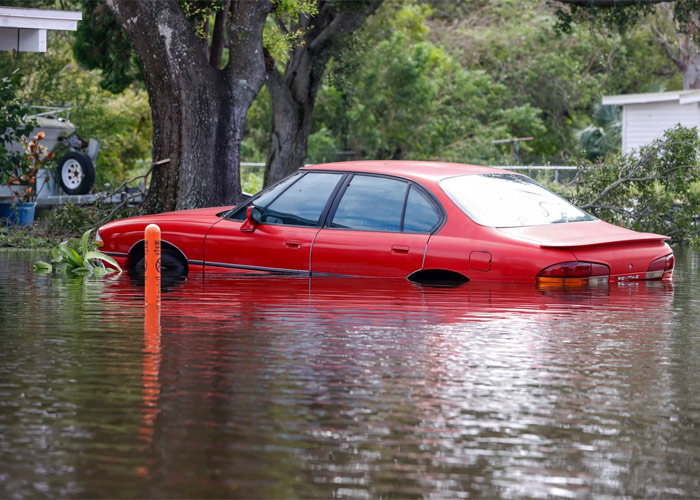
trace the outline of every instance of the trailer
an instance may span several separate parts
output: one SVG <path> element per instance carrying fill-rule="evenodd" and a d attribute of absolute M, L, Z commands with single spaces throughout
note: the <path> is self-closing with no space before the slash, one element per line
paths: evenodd
<path fill-rule="evenodd" d="M 24 120 L 33 120 L 36 124 L 30 136 L 34 136 L 43 131 L 45 135 L 42 143 L 49 151 L 53 151 L 56 146 L 62 143 L 67 146 L 69 151 L 58 160 L 56 169 L 41 170 L 37 178 L 37 205 L 44 205 L 62 204 L 76 196 L 81 198 L 87 196 L 94 184 L 95 178 L 95 162 L 99 153 L 100 145 L 99 141 L 92 139 L 86 141 L 75 133 L 76 127 L 70 120 L 70 107 L 31 106 L 32 114 L 26 116 Z M 22 143 L 12 143 L 7 146 L 9 151 L 22 152 Z M 0 191 L 0 197 L 8 197 L 12 194 L 7 186 L 1 186 Z M 48 200 L 57 197 L 61 200 Z M 88 200 L 75 200 L 79 202 Z"/>

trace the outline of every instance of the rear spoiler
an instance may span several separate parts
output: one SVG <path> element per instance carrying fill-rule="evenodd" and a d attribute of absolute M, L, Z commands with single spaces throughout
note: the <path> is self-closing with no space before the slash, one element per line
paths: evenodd
<path fill-rule="evenodd" d="M 615 235 L 602 235 L 598 237 L 573 238 L 568 240 L 553 241 L 540 243 L 540 247 L 545 248 L 550 248 L 567 249 L 600 246 L 616 245 L 626 243 L 660 243 L 670 238 L 667 236 L 650 233 L 631 233 L 633 234 Z"/>

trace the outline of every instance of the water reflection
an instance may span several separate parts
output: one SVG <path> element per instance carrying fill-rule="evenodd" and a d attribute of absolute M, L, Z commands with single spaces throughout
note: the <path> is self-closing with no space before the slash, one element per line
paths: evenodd
<path fill-rule="evenodd" d="M 347 279 L 271 277 L 256 278 L 209 274 L 194 277 L 164 294 L 163 317 L 168 332 L 184 336 L 175 367 L 203 363 L 207 371 L 196 370 L 198 390 L 187 390 L 190 401 L 174 415 L 187 415 L 190 407 L 221 414 L 209 422 L 212 433 L 229 433 L 248 454 L 264 457 L 265 466 L 285 471 L 284 477 L 306 476 L 305 496 L 339 483 L 333 494 L 356 496 L 383 494 L 416 495 L 444 490 L 465 493 L 571 495 L 589 491 L 600 463 L 588 464 L 586 455 L 599 444 L 610 445 L 611 430 L 597 432 L 601 404 L 617 392 L 609 377 L 621 378 L 614 368 L 633 369 L 638 360 L 619 355 L 629 342 L 647 341 L 652 352 L 662 330 L 648 331 L 642 340 L 635 326 L 628 332 L 623 326 L 652 310 L 656 320 L 670 314 L 673 296 L 670 283 L 637 283 L 609 288 L 551 289 L 538 290 L 528 286 L 482 284 L 445 288 L 422 287 L 402 280 Z M 560 439 L 546 439 L 548 433 L 561 434 L 564 441 L 576 436 L 560 465 L 552 467 L 547 458 Z M 557 329 L 557 338 L 537 330 L 538 322 L 567 322 L 566 333 Z M 602 314 L 616 329 L 591 332 L 595 314 Z M 229 485 L 250 494 L 262 485 L 238 480 Z M 560 411 L 557 391 L 562 385 L 575 396 L 573 400 L 564 395 Z M 233 343 L 225 342 L 233 330 L 241 328 L 247 333 Z M 240 464 L 250 477 L 260 477 L 261 469 Z M 489 322 L 492 336 L 471 329 Z M 241 435 L 252 426 L 260 431 L 254 439 Z M 635 349 L 635 355 L 649 362 L 650 351 Z M 143 373 L 153 367 L 147 348 Z M 254 418 L 230 410 L 241 407 L 254 414 Z M 208 435 L 205 455 L 212 450 L 214 436 Z M 589 405 L 597 410 L 593 423 L 587 414 Z M 561 342 L 575 347 L 571 353 L 562 352 Z M 231 365 L 243 369 L 243 373 L 225 373 Z M 531 415 L 517 425 L 512 415 Z M 655 373 L 645 373 L 646 384 L 658 377 Z M 204 488 L 224 486 L 216 482 L 200 484 Z M 232 451 L 213 447 L 217 454 L 228 455 Z M 611 408 L 610 415 L 617 419 L 620 408 Z M 484 490 L 478 483 L 487 480 L 492 484 Z M 143 393 L 158 375 L 151 374 Z M 182 387 L 182 379 L 166 384 Z M 600 380 L 607 386 L 597 394 Z M 471 332 L 478 340 L 463 337 Z M 152 411 L 152 400 L 143 404 Z M 496 479 L 506 471 L 512 476 Z M 252 385 L 256 390 L 239 392 Z"/>
<path fill-rule="evenodd" d="M 194 274 L 164 291 L 160 310 L 144 311 L 142 286 L 126 278 L 86 282 L 34 276 L 14 269 L 1 280 L 0 299 L 3 315 L 0 344 L 0 497 L 316 497 L 529 497 L 689 497 L 700 487 L 695 460 L 700 454 L 700 406 L 698 313 L 697 255 L 692 253 L 681 265 L 674 289 L 662 283 L 632 283 L 599 289 L 539 289 L 517 285 L 467 284 L 454 288 L 421 287 L 403 280 L 253 277 L 224 274 Z M 29 300 L 38 306 L 30 316 L 18 309 Z"/>
<path fill-rule="evenodd" d="M 336 324 L 364 324 L 368 322 L 373 326 L 395 326 L 416 321 L 423 323 L 477 321 L 492 321 L 535 314 L 540 315 L 575 314 L 583 310 L 602 310 L 605 314 L 615 310 L 640 311 L 652 304 L 659 313 L 673 303 L 673 285 L 669 282 L 632 282 L 602 287 L 553 287 L 537 288 L 530 285 L 494 283 L 469 283 L 452 286 L 424 286 L 401 279 L 351 278 L 313 278 L 282 276 L 240 276 L 229 274 L 206 273 L 190 276 L 186 282 L 173 283 L 164 292 L 165 316 L 196 319 L 197 323 L 212 323 L 226 328 L 233 321 L 250 323 L 263 318 L 283 323 L 327 321 Z M 123 281 L 105 291 L 104 300 L 110 301 L 131 300 L 142 291 L 130 281 Z"/>
<path fill-rule="evenodd" d="M 140 436 L 147 444 L 151 444 L 153 437 L 153 428 L 155 419 L 159 411 L 158 406 L 158 400 L 160 392 L 159 376 L 161 357 L 161 340 L 160 305 L 157 301 L 144 304 L 144 340 L 143 383 L 142 423 L 140 429 Z"/>

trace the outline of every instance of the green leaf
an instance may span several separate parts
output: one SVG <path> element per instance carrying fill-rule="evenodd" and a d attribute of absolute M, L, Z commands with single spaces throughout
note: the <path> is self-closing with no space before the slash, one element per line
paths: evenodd
<path fill-rule="evenodd" d="M 53 268 L 51 264 L 43 261 L 38 261 L 34 262 L 34 271 L 42 273 L 51 272 Z"/>
<path fill-rule="evenodd" d="M 92 229 L 88 229 L 82 236 L 81 241 L 81 248 L 82 250 L 81 255 L 82 255 L 84 259 L 88 253 L 89 249 L 88 247 L 89 243 L 90 234 L 92 231 Z"/>
<path fill-rule="evenodd" d="M 114 270 L 101 267 L 94 267 L 92 270 L 95 276 L 101 277 L 111 273 L 115 271 Z"/>
<path fill-rule="evenodd" d="M 67 272 L 71 267 L 70 265 L 65 262 L 60 262 L 54 265 L 54 269 L 58 272 Z"/>
<path fill-rule="evenodd" d="M 97 259 L 106 262 L 115 267 L 118 272 L 122 272 L 122 270 L 118 263 L 110 256 L 98 251 L 91 251 L 87 253 L 85 260 L 92 259 Z"/>
<path fill-rule="evenodd" d="M 79 268 L 83 267 L 83 261 L 75 250 L 69 246 L 67 242 L 63 242 L 58 246 L 62 256 L 69 265 L 73 267 Z"/>

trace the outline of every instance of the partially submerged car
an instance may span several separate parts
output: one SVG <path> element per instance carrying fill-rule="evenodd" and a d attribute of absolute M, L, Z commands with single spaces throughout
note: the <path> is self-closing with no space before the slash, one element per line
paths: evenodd
<path fill-rule="evenodd" d="M 159 224 L 162 234 L 162 270 L 185 275 L 195 269 L 229 269 L 239 272 L 388 277 L 403 277 L 417 281 L 449 279 L 460 281 L 484 281 L 488 280 L 566 284 L 606 284 L 610 281 L 671 279 L 675 260 L 664 235 L 636 232 L 606 223 L 588 214 L 525 176 L 496 168 L 436 162 L 400 161 L 358 161 L 308 166 L 236 207 L 205 208 L 131 218 L 108 223 L 100 228 L 97 236 L 103 251 L 136 274 L 144 271 L 144 229 L 149 223 Z"/>

